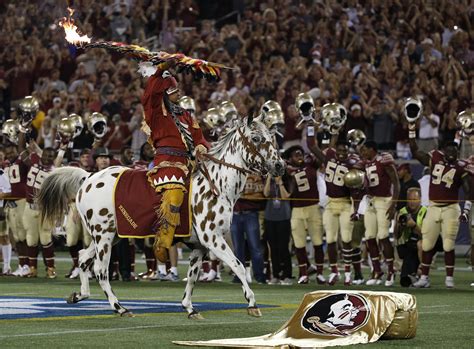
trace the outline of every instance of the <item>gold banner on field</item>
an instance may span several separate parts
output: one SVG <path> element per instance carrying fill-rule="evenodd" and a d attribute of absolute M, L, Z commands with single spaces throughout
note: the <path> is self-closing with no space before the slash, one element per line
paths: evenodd
<path fill-rule="evenodd" d="M 337 291 L 316 291 L 305 295 L 302 303 L 290 319 L 275 333 L 257 337 L 227 339 L 204 341 L 174 341 L 175 344 L 194 346 L 247 347 L 265 347 L 280 348 L 297 347 L 314 348 L 360 344 L 374 342 L 380 339 L 404 339 L 413 338 L 416 334 L 418 316 L 415 297 L 405 293 L 358 291 L 347 292 L 343 290 Z"/>

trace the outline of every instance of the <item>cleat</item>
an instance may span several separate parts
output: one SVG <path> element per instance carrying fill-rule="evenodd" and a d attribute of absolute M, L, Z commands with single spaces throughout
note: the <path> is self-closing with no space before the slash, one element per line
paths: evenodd
<path fill-rule="evenodd" d="M 282 280 L 278 283 L 281 285 L 288 286 L 293 284 L 292 280 L 290 278 L 286 278 Z"/>
<path fill-rule="evenodd" d="M 215 281 L 217 276 L 217 272 L 216 271 L 211 269 L 207 274 L 206 282 L 210 282 Z"/>
<path fill-rule="evenodd" d="M 321 285 L 325 285 L 326 284 L 326 280 L 323 274 L 317 274 L 316 279 L 317 284 Z"/>
<path fill-rule="evenodd" d="M 13 275 L 11 270 L 9 267 L 8 269 L 4 269 L 2 270 L 2 274 L 0 274 L 0 275 L 7 276 L 11 276 Z"/>
<path fill-rule="evenodd" d="M 30 273 L 31 271 L 29 265 L 24 265 L 23 267 L 22 265 L 22 270 L 20 276 L 23 277 L 27 277 Z M 36 272 L 37 274 L 37 271 Z"/>
<path fill-rule="evenodd" d="M 395 277 L 395 273 L 388 273 L 385 283 L 385 286 L 388 287 L 392 287 L 394 285 Z"/>
<path fill-rule="evenodd" d="M 411 285 L 415 288 L 428 288 L 430 287 L 430 283 L 429 278 L 428 276 L 422 275 L 419 280 L 412 284 L 414 285 Z"/>
<path fill-rule="evenodd" d="M 298 283 L 299 284 L 307 284 L 309 283 L 309 279 L 307 275 L 303 275 L 299 278 Z"/>
<path fill-rule="evenodd" d="M 345 272 L 344 275 L 344 286 L 351 286 L 352 284 L 352 274 L 349 272 Z"/>
<path fill-rule="evenodd" d="M 78 267 L 76 267 L 72 269 L 70 273 L 68 278 L 71 279 L 76 279 L 78 278 L 80 274 L 80 270 L 82 270 Z"/>
<path fill-rule="evenodd" d="M 47 267 L 46 273 L 46 277 L 49 279 L 55 279 L 57 277 L 56 272 L 54 267 Z"/>
<path fill-rule="evenodd" d="M 175 274 L 170 272 L 171 273 L 168 273 L 165 277 L 166 281 L 170 281 L 175 282 L 180 281 L 179 276 Z"/>
<path fill-rule="evenodd" d="M 470 285 L 470 287 L 474 287 L 474 283 L 473 281 Z"/>
<path fill-rule="evenodd" d="M 199 277 L 198 281 L 199 279 L 199 282 L 208 282 L 208 277 L 209 273 L 204 273 Z"/>
<path fill-rule="evenodd" d="M 11 274 L 14 276 L 20 277 L 22 273 L 22 267 L 20 266 L 18 266 L 17 270 L 16 270 Z"/>
<path fill-rule="evenodd" d="M 332 286 L 332 285 L 336 284 L 337 281 L 339 281 L 340 273 L 331 273 L 328 278 L 328 284 Z"/>
<path fill-rule="evenodd" d="M 455 284 L 454 286 L 454 278 L 451 276 L 446 276 L 445 282 L 446 288 L 450 288 L 448 289 L 454 288 Z"/>
<path fill-rule="evenodd" d="M 270 285 L 276 285 L 280 284 L 280 280 L 276 278 L 273 278 L 269 280 L 268 283 Z"/>
<path fill-rule="evenodd" d="M 23 276 L 23 277 L 32 278 L 36 278 L 37 276 L 37 269 L 38 268 L 34 267 L 29 268 L 27 265 L 26 267 L 28 267 L 28 269 L 29 273 L 24 275 Z"/>
<path fill-rule="evenodd" d="M 168 281 L 167 276 L 167 275 L 162 273 L 158 273 L 157 278 L 155 279 L 162 281 Z"/>
<path fill-rule="evenodd" d="M 131 272 L 130 276 L 130 280 L 133 281 L 139 281 L 139 279 L 137 275 L 136 276 L 135 272 Z"/>
<path fill-rule="evenodd" d="M 376 285 L 380 285 L 382 284 L 382 280 L 383 272 L 377 273 L 374 272 L 371 277 L 371 279 L 367 280 L 366 285 L 371 286 Z"/>
<path fill-rule="evenodd" d="M 365 283 L 365 279 L 363 278 L 359 278 L 361 279 L 356 279 L 352 280 L 352 285 L 361 285 Z"/>
<path fill-rule="evenodd" d="M 148 281 L 156 279 L 157 274 L 155 270 L 149 269 L 148 271 L 143 273 L 139 274 L 139 277 L 143 280 L 148 280 Z"/>

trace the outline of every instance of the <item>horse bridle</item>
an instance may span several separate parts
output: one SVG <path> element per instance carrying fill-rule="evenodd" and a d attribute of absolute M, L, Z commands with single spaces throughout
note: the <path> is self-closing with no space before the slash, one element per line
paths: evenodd
<path fill-rule="evenodd" d="M 250 170 L 244 168 L 224 161 L 213 156 L 207 153 L 199 153 L 198 160 L 205 158 L 213 162 L 227 167 L 232 168 L 240 172 L 247 174 L 254 174 L 254 172 Z M 262 154 L 260 154 L 254 144 L 250 143 L 239 127 L 238 129 L 237 129 L 244 145 L 251 154 L 256 156 L 260 158 L 264 162 L 266 161 Z M 211 186 L 211 190 L 215 196 L 220 195 L 219 191 L 213 182 L 211 178 L 208 170 L 203 161 L 199 161 L 199 168 Z"/>

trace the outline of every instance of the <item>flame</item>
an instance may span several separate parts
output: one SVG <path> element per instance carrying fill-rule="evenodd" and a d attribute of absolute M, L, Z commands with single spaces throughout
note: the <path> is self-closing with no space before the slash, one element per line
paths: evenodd
<path fill-rule="evenodd" d="M 80 45 L 86 43 L 91 43 L 91 38 L 86 35 L 80 35 L 77 31 L 77 27 L 74 23 L 72 16 L 74 12 L 74 9 L 68 7 L 69 14 L 68 18 L 64 17 L 59 23 L 60 26 L 64 28 L 65 33 L 65 37 L 68 42 L 75 45 Z"/>

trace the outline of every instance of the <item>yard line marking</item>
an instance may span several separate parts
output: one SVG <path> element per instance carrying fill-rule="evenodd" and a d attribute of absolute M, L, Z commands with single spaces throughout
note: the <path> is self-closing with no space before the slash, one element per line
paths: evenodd
<path fill-rule="evenodd" d="M 36 295 L 36 293 L 32 292 L 16 293 L 16 292 L 14 293 L 3 293 L 2 296 L 9 296 L 26 295 Z"/>
<path fill-rule="evenodd" d="M 447 311 L 422 311 L 418 313 L 420 314 L 440 314 L 463 313 L 474 313 L 474 310 L 451 310 Z"/>
<path fill-rule="evenodd" d="M 16 338 L 21 337 L 30 337 L 51 336 L 69 334 L 86 333 L 107 332 L 120 331 L 124 331 L 142 329 L 152 329 L 170 327 L 189 327 L 189 323 L 179 325 L 155 325 L 137 326 L 117 328 L 101 329 L 90 329 L 76 330 L 36 333 L 22 334 L 8 335 L 0 336 L 0 339 Z M 222 325 L 222 322 L 213 322 L 215 323 L 208 322 L 202 323 L 194 323 L 194 327 L 195 326 Z M 226 322 L 225 324 L 233 325 L 234 324 L 248 324 L 248 321 L 240 321 L 238 322 Z M 281 319 L 276 319 L 272 320 L 259 320 L 259 323 L 264 322 L 270 323 L 271 322 L 281 322 Z"/>
<path fill-rule="evenodd" d="M 428 306 L 423 306 L 423 308 L 438 308 L 445 307 L 449 307 L 452 305 L 430 305 Z"/>

